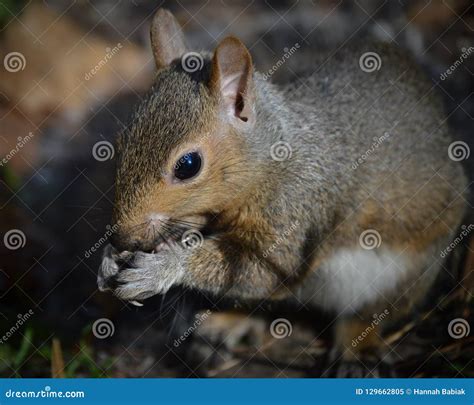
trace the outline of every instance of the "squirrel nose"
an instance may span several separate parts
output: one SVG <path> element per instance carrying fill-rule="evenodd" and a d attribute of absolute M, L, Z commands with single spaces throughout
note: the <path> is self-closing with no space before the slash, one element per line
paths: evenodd
<path fill-rule="evenodd" d="M 121 252 L 126 251 L 133 252 L 137 251 L 150 252 L 152 251 L 154 247 L 153 243 L 143 240 L 136 239 L 119 232 L 112 234 L 110 241 L 111 245 L 118 251 Z"/>
<path fill-rule="evenodd" d="M 140 245 L 137 240 L 135 240 L 123 234 L 124 233 L 117 232 L 112 235 L 110 241 L 112 245 L 116 250 L 120 252 L 127 251 L 134 252 L 132 251 L 140 250 Z"/>

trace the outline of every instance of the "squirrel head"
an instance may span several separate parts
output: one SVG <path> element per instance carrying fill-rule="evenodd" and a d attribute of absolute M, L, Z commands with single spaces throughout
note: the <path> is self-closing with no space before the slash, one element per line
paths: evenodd
<path fill-rule="evenodd" d="M 179 240 L 183 231 L 190 228 L 204 229 L 210 218 L 229 209 L 238 206 L 252 186 L 250 150 L 246 141 L 255 124 L 255 101 L 252 59 L 246 47 L 236 37 L 229 37 L 221 41 L 212 54 L 203 55 L 195 52 L 188 52 L 181 27 L 170 12 L 160 9 L 153 19 L 151 29 L 151 44 L 158 71 L 153 86 L 137 110 L 131 124 L 119 137 L 114 220 L 118 229 L 111 241 L 118 250 L 153 250 L 168 240 Z M 239 194 L 239 201 L 233 197 Z"/>

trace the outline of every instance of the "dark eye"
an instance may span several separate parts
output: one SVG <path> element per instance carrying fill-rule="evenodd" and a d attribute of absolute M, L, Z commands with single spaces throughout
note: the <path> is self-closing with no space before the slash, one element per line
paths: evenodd
<path fill-rule="evenodd" d="M 191 152 L 184 155 L 179 159 L 175 165 L 174 175 L 177 179 L 182 180 L 190 179 L 198 174 L 201 168 L 202 164 L 202 160 L 200 154 L 197 152 Z"/>

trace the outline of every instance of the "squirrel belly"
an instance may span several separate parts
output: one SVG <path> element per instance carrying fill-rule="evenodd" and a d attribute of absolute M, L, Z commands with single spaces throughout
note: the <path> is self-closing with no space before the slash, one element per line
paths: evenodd
<path fill-rule="evenodd" d="M 363 312 L 377 304 L 382 308 L 389 308 L 397 303 L 404 303 L 410 300 L 417 303 L 413 295 L 414 286 L 420 283 L 425 286 L 430 286 L 441 266 L 430 255 L 413 257 L 413 255 L 381 248 L 377 251 L 353 248 L 339 250 L 322 265 L 307 277 L 303 287 L 299 290 L 298 299 L 315 305 L 325 310 L 342 315 L 348 315 L 359 312 Z M 421 259 L 425 259 L 425 267 L 420 266 Z M 416 296 L 424 293 L 415 288 Z M 318 288 L 311 288 L 310 285 Z"/>

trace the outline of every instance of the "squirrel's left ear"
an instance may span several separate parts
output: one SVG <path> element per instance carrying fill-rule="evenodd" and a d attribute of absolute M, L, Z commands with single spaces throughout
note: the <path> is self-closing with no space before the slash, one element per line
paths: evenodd
<path fill-rule="evenodd" d="M 254 99 L 253 78 L 253 69 L 251 56 L 244 44 L 238 39 L 234 37 L 228 37 L 219 43 L 214 53 L 212 61 L 212 69 L 210 85 L 211 92 L 219 98 L 221 104 L 229 115 L 236 117 L 246 122 L 253 116 L 253 103 Z"/>
<path fill-rule="evenodd" d="M 152 49 L 157 67 L 159 69 L 168 65 L 174 60 L 181 57 L 187 50 L 185 43 L 184 35 L 178 22 L 171 12 L 161 7 L 156 13 L 152 21 L 150 33 Z"/>

